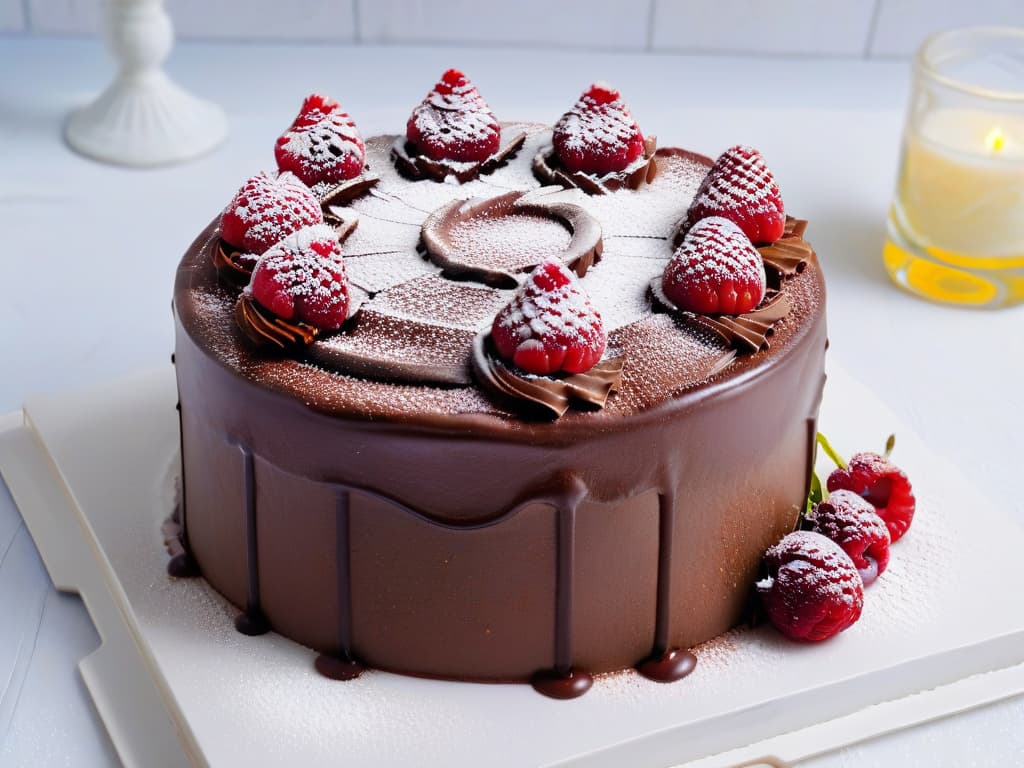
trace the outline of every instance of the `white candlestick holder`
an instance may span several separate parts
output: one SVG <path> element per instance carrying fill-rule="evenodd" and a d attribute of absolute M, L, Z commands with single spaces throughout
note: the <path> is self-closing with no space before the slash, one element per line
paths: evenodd
<path fill-rule="evenodd" d="M 222 142 L 228 132 L 224 112 L 212 103 L 194 97 L 171 80 L 161 68 L 173 45 L 173 27 L 161 0 L 109 0 L 107 23 L 108 44 L 119 63 L 119 72 L 114 82 L 95 101 L 70 114 L 65 133 L 67 142 L 75 151 L 105 162 L 133 166 L 151 166 L 179 162 L 204 154 Z"/>

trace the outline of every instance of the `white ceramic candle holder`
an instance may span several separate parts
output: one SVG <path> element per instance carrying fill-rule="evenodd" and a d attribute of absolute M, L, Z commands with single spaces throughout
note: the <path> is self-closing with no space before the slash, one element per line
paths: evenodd
<path fill-rule="evenodd" d="M 161 68 L 173 45 L 172 24 L 163 7 L 163 0 L 109 0 L 107 27 L 108 43 L 121 66 L 117 78 L 95 101 L 71 114 L 66 127 L 66 141 L 76 151 L 102 161 L 130 166 L 148 166 L 175 163 L 206 153 L 224 140 L 227 130 L 226 119 L 221 109 L 212 103 L 195 98 L 172 81 Z"/>

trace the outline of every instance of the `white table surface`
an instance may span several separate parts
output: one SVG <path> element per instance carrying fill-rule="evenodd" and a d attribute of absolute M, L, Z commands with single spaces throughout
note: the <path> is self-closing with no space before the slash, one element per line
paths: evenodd
<path fill-rule="evenodd" d="M 233 131 L 226 146 L 197 163 L 141 172 L 101 166 L 72 155 L 60 141 L 65 113 L 107 82 L 112 68 L 100 47 L 92 41 L 0 38 L 0 412 L 16 409 L 30 392 L 68 390 L 167 360 L 173 346 L 169 295 L 180 254 L 249 173 L 272 164 L 272 141 L 293 115 L 305 93 L 318 88 L 340 99 L 366 134 L 397 130 L 443 68 L 456 65 L 468 71 L 501 115 L 553 120 L 592 79 L 610 79 L 623 91 L 646 131 L 659 134 L 664 144 L 683 144 L 712 155 L 737 141 L 760 145 L 780 179 L 788 209 L 812 220 L 808 233 L 825 263 L 829 289 L 830 353 L 877 392 L 939 452 L 956 461 L 1011 517 L 1024 524 L 1024 497 L 1016 490 L 1024 446 L 1024 308 L 991 312 L 948 309 L 909 298 L 889 283 L 879 259 L 885 215 L 893 180 L 910 66 L 904 61 L 704 57 L 459 48 L 284 46 L 191 44 L 178 47 L 169 68 L 184 84 L 226 107 Z M 76 672 L 76 661 L 99 641 L 78 599 L 55 593 L 10 497 L 0 483 L 0 765 L 116 765 L 116 757 Z M 1024 698 L 1019 698 L 849 748 L 807 763 L 815 768 L 871 765 L 934 766 L 1014 765 L 1024 763 Z M 1018 589 L 1007 589 L 1007 611 L 1024 608 Z M 867 446 L 839 446 L 848 453 Z"/>

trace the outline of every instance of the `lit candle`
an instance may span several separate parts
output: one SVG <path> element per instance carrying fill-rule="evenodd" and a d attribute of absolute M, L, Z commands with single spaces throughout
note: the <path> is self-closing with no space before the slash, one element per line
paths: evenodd
<path fill-rule="evenodd" d="M 945 260 L 1000 258 L 999 266 L 1009 267 L 1005 259 L 1018 257 L 1024 266 L 1024 119 L 1006 115 L 994 115 L 975 110 L 943 109 L 921 115 L 918 125 L 908 131 L 898 195 L 907 227 L 916 241 L 930 250 L 940 251 Z M 962 266 L 980 266 L 974 263 Z"/>
<path fill-rule="evenodd" d="M 941 32 L 924 43 L 915 58 L 913 86 L 907 115 L 899 179 L 889 218 L 883 256 L 888 273 L 898 285 L 921 296 L 949 303 L 993 307 L 1024 303 L 1024 60 L 1024 29 L 981 27 Z"/>

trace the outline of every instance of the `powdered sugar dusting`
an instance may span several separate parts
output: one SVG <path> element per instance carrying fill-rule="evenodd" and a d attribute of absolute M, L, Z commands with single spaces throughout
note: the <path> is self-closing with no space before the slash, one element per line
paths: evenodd
<path fill-rule="evenodd" d="M 778 186 L 760 153 L 754 147 L 736 146 L 727 150 L 716 161 L 713 171 L 709 173 L 695 197 L 693 205 L 697 212 L 691 217 L 692 221 L 714 212 L 743 211 L 748 214 L 782 211 L 775 203 L 780 194 Z"/>
<path fill-rule="evenodd" d="M 605 410 L 614 413 L 628 413 L 646 409 L 707 379 L 709 373 L 723 358 L 731 353 L 720 339 L 708 333 L 682 326 L 667 315 L 653 315 L 609 334 L 609 350 L 620 351 L 625 357 L 620 392 L 608 400 Z"/>
<path fill-rule="evenodd" d="M 726 312 L 747 311 L 757 306 L 766 294 L 766 275 L 762 258 L 744 233 L 730 220 L 718 216 L 700 219 L 687 233 L 683 242 L 673 256 L 665 272 L 664 287 L 666 294 L 681 307 L 703 312 Z M 726 289 L 730 296 L 720 295 Z"/>
<path fill-rule="evenodd" d="M 391 287 L 422 276 L 433 275 L 439 272 L 438 268 L 414 252 L 382 253 L 360 256 L 346 257 L 345 262 L 350 281 L 364 290 L 373 294 Z"/>
<path fill-rule="evenodd" d="M 348 302 L 348 290 L 346 274 L 336 234 L 332 228 L 324 224 L 302 229 L 288 236 L 264 253 L 256 264 L 248 290 L 262 306 L 286 320 L 295 318 L 323 329 L 335 329 L 345 320 Z"/>
<path fill-rule="evenodd" d="M 453 258 L 489 269 L 513 272 L 540 261 L 561 256 L 566 250 L 571 238 L 571 233 L 559 220 L 538 216 L 513 213 L 493 217 L 484 215 L 457 222 L 450 232 L 449 241 L 454 250 Z"/>
<path fill-rule="evenodd" d="M 606 331 L 612 331 L 638 321 L 650 314 L 649 285 L 654 278 L 661 274 L 664 268 L 665 260 L 639 258 L 610 253 L 607 249 L 602 260 L 593 266 L 581 280 L 582 287 L 589 293 L 591 302 L 601 315 Z"/>
<path fill-rule="evenodd" d="M 222 234 L 225 240 L 234 246 L 258 255 L 263 253 L 267 248 L 298 229 L 324 222 L 320 204 L 306 185 L 289 171 L 272 176 L 262 171 L 247 180 L 226 208 L 222 216 Z"/>
<path fill-rule="evenodd" d="M 704 381 L 731 354 L 715 336 L 692 326 L 651 314 L 646 287 L 671 256 L 670 240 L 706 174 L 707 163 L 698 156 L 666 149 L 655 157 L 659 172 L 650 184 L 593 197 L 577 190 L 541 191 L 530 164 L 540 147 L 551 143 L 551 129 L 535 123 L 505 124 L 503 132 L 527 134 L 523 147 L 506 165 L 489 174 L 459 185 L 404 179 L 389 158 L 394 136 L 373 137 L 366 141 L 366 168 L 381 179 L 376 187 L 337 211 L 344 218 L 358 217 L 358 226 L 341 247 L 349 284 L 369 294 L 365 308 L 395 329 L 417 327 L 412 337 L 381 336 L 373 353 L 381 358 L 424 360 L 431 354 L 451 365 L 464 353 L 462 333 L 486 328 L 511 295 L 473 282 L 454 282 L 440 276 L 438 268 L 417 252 L 421 226 L 431 212 L 455 200 L 499 195 L 511 191 L 538 191 L 540 204 L 557 200 L 578 205 L 600 222 L 604 244 L 603 256 L 580 282 L 609 334 L 609 351 L 626 355 L 622 391 L 610 398 L 600 418 L 630 413 L 653 406 Z M 208 342 L 225 363 L 272 387 L 294 392 L 325 407 L 374 416 L 481 413 L 504 417 L 506 412 L 471 385 L 439 387 L 391 384 L 336 372 L 287 358 L 252 361 L 232 318 L 234 299 L 217 287 L 213 293 L 195 300 L 202 305 Z M 503 222 L 474 221 L 456 229 L 459 248 L 506 266 L 562 251 L 573 234 L 562 224 L 523 213 Z M 793 339 L 821 301 L 813 269 L 786 282 L 794 311 L 777 325 L 773 345 Z M 562 420 L 592 419 L 597 413 L 568 413 Z M 737 369 L 757 364 L 757 360 L 732 362 Z M 205 270 L 208 250 L 196 257 Z M 368 337 L 357 343 L 370 345 Z"/>
<path fill-rule="evenodd" d="M 436 276 L 425 276 L 408 281 L 381 293 L 369 304 L 367 308 L 393 317 L 426 322 L 442 327 L 478 330 L 489 326 L 498 310 L 511 298 L 511 292 L 473 284 L 457 282 Z"/>
<path fill-rule="evenodd" d="M 357 177 L 364 167 L 365 151 L 362 139 L 352 119 L 337 103 L 314 94 L 307 98 L 299 115 L 292 126 L 279 138 L 275 147 L 275 155 L 280 169 L 292 171 L 308 185 L 337 182 Z"/>

